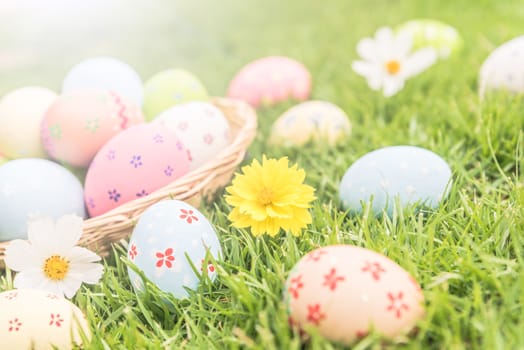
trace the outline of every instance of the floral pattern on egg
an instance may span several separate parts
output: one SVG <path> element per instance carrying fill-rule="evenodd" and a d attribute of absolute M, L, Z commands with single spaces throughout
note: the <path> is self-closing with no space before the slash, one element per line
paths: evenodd
<path fill-rule="evenodd" d="M 100 149 L 88 170 L 85 182 L 85 202 L 90 215 L 97 216 L 132 200 L 143 197 L 168 184 L 188 172 L 189 168 L 189 160 L 186 150 L 182 144 L 172 132 L 157 124 L 145 124 L 132 127 L 115 136 Z"/>
<path fill-rule="evenodd" d="M 131 236 L 128 251 L 128 258 L 154 283 L 161 289 L 172 294 L 177 298 L 183 298 L 189 296 L 185 288 L 196 289 L 200 282 L 200 278 L 193 270 L 193 265 L 199 274 L 206 274 L 213 281 L 216 277 L 216 267 L 208 257 L 219 258 L 222 253 L 216 233 L 209 221 L 195 208 L 186 203 L 176 200 L 166 200 L 149 207 L 141 216 Z M 128 269 L 131 282 L 135 290 L 142 291 L 144 287 L 141 279 L 132 269 Z"/>
<path fill-rule="evenodd" d="M 204 102 L 189 102 L 172 107 L 163 112 L 153 120 L 154 122 L 164 126 L 174 132 L 184 145 L 187 150 L 190 161 L 190 170 L 194 170 L 214 157 L 230 144 L 231 132 L 229 123 L 222 111 L 210 103 Z"/>
<path fill-rule="evenodd" d="M 79 90 L 69 92 L 57 98 L 47 111 L 42 121 L 41 128 L 41 135 L 43 146 L 50 157 L 76 167 L 87 168 L 101 147 L 114 136 L 127 128 L 144 122 L 144 117 L 139 108 L 125 98 L 113 92 L 102 90 Z"/>
<path fill-rule="evenodd" d="M 424 299 L 418 284 L 406 271 L 385 256 L 366 249 L 347 245 L 337 245 L 317 249 L 307 254 L 295 265 L 285 284 L 284 298 L 289 314 L 290 325 L 306 331 L 312 326 L 328 339 L 349 345 L 370 332 L 372 326 L 378 332 L 390 338 L 409 331 L 424 314 L 422 303 Z"/>

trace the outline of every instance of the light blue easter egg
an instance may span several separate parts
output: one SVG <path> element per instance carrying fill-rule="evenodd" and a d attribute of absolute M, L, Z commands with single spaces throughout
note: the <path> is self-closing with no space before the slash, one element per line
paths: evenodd
<path fill-rule="evenodd" d="M 136 225 L 131 236 L 128 249 L 128 257 L 145 276 L 162 290 L 171 293 L 177 298 L 186 298 L 188 294 L 185 288 L 196 290 L 200 282 L 200 276 L 206 273 L 212 281 L 216 276 L 216 268 L 208 258 L 219 259 L 222 253 L 219 241 L 214 229 L 208 220 L 195 208 L 184 202 L 176 200 L 166 200 L 157 203 L 148 208 L 141 216 Z M 145 290 L 139 275 L 129 268 L 128 273 L 133 287 L 139 292 Z"/>
<path fill-rule="evenodd" d="M 390 216 L 393 212 L 394 207 L 398 202 L 403 207 L 416 204 L 435 209 L 443 198 L 447 197 L 451 184 L 451 171 L 448 165 L 441 157 L 430 151 L 422 148 L 411 146 L 393 146 L 379 149 L 366 154 L 351 165 L 344 175 L 340 184 L 339 192 L 343 207 L 353 212 L 361 212 L 364 204 L 368 203 L 372 200 L 372 213 L 379 214 L 385 209 Z"/>
<path fill-rule="evenodd" d="M 82 186 L 79 180 L 69 171 L 60 165 L 49 160 L 33 158 L 24 158 L 10 161 L 0 167 L 0 241 L 10 240 L 20 238 L 27 239 L 27 220 L 32 217 L 47 216 L 51 217 L 55 220 L 66 214 L 75 214 L 82 217 L 86 217 Z"/>

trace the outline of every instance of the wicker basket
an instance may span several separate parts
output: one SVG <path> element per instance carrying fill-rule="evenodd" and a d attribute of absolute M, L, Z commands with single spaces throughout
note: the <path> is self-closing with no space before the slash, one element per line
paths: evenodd
<path fill-rule="evenodd" d="M 238 165 L 244 158 L 247 149 L 256 135 L 257 123 L 257 116 L 252 107 L 241 101 L 223 98 L 213 98 L 211 102 L 223 112 L 230 124 L 232 135 L 232 142 L 213 159 L 200 167 L 185 175 L 166 186 L 144 197 L 124 204 L 102 215 L 84 221 L 84 231 L 80 240 L 79 245 L 87 247 L 105 257 L 111 250 L 111 244 L 129 237 L 137 220 L 144 210 L 155 203 L 165 199 L 177 199 L 185 201 L 197 207 L 202 199 L 209 200 L 216 191 L 229 183 Z M 0 242 L 0 268 L 4 267 L 5 249 L 10 241 Z"/>

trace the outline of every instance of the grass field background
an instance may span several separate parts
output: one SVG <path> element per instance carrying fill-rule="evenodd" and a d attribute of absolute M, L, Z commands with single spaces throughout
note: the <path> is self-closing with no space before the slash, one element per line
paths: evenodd
<path fill-rule="evenodd" d="M 234 73 L 249 61 L 267 55 L 286 55 L 302 61 L 313 74 L 312 98 L 331 101 L 345 110 L 353 125 L 353 134 L 336 148 L 320 144 L 290 150 L 271 146 L 266 142 L 272 122 L 294 102 L 259 110 L 259 133 L 248 154 L 259 159 L 263 153 L 273 157 L 287 156 L 307 171 L 306 182 L 317 189 L 313 212 L 314 222 L 299 239 L 285 234 L 255 239 L 246 231 L 230 228 L 227 216 L 230 210 L 219 194 L 216 201 L 200 208 L 215 226 L 225 252 L 216 284 L 205 284 L 187 300 L 163 302 L 166 295 L 153 288 L 141 298 L 136 297 L 128 280 L 121 247 L 115 247 L 115 255 L 106 261 L 106 272 L 100 284 L 89 288 L 83 287 L 73 301 L 86 313 L 95 337 L 89 349 L 238 349 L 336 349 L 342 347 L 315 335 L 305 344 L 289 328 L 281 296 L 287 273 L 304 254 L 319 246 L 341 243 L 362 246 L 384 254 L 404 267 L 421 283 L 426 300 L 426 316 L 419 324 L 417 333 L 399 343 L 385 342 L 373 334 L 356 344 L 353 348 L 448 349 L 524 349 L 524 227 L 523 144 L 524 104 L 522 98 L 500 96 L 481 104 L 477 92 L 477 76 L 481 63 L 493 49 L 508 40 L 524 33 L 524 5 L 522 1 L 418 0 L 258 1 L 115 1 L 69 2 L 56 0 L 43 2 L 22 0 L 0 3 L 0 95 L 25 85 L 43 85 L 58 91 L 68 68 L 86 57 L 110 54 L 133 65 L 144 79 L 163 69 L 178 67 L 194 72 L 215 96 L 223 96 Z M 390 219 L 368 215 L 350 217 L 339 207 L 338 184 L 347 167 L 362 155 L 380 147 L 400 144 L 422 146 L 442 156 L 452 167 L 454 184 L 448 199 L 437 211 L 424 215 L 408 210 Z M 409 81 L 405 89 L 389 100 L 369 90 L 364 80 L 351 71 L 351 61 L 357 58 L 355 44 L 383 25 L 396 26 L 412 18 L 433 18 L 454 25 L 464 38 L 463 51 Z M 11 275 L 1 272 L 0 290 L 11 288 Z"/>

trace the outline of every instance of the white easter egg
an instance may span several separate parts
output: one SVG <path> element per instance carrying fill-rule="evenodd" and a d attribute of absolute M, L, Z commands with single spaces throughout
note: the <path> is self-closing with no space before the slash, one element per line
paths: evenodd
<path fill-rule="evenodd" d="M 348 345 L 365 336 L 373 329 L 380 334 L 392 338 L 410 331 L 424 314 L 423 303 L 424 297 L 418 284 L 404 269 L 387 257 L 367 249 L 348 245 L 334 245 L 316 249 L 304 256 L 291 271 L 285 285 L 284 300 L 288 311 L 290 325 L 306 331 L 314 329 L 328 339 Z"/>
<path fill-rule="evenodd" d="M 149 279 L 163 291 L 171 293 L 177 298 L 186 298 L 188 294 L 185 288 L 195 290 L 199 285 L 200 279 L 199 275 L 206 273 L 213 281 L 216 276 L 216 268 L 208 258 L 212 257 L 218 259 L 222 254 L 220 244 L 214 228 L 206 218 L 195 208 L 184 202 L 176 200 L 163 200 L 149 207 L 141 216 L 134 229 L 129 242 L 128 257 L 145 275 Z M 128 269 L 129 277 L 134 288 L 140 292 L 144 287 L 141 279 L 132 269 Z M 199 273 L 197 275 L 193 268 Z"/>
<path fill-rule="evenodd" d="M 212 159 L 230 143 L 231 133 L 230 126 L 226 118 L 220 109 L 209 103 L 205 102 L 189 102 L 172 107 L 158 115 L 154 120 L 155 123 L 159 123 L 174 131 L 177 136 L 182 142 L 190 154 L 190 170 L 196 169 L 203 164 Z"/>
<path fill-rule="evenodd" d="M 479 77 L 479 88 L 481 96 L 490 90 L 504 90 L 516 93 L 524 93 L 524 36 L 520 36 L 505 43 L 493 51 L 484 62 L 481 67 Z"/>
<path fill-rule="evenodd" d="M 43 216 L 48 216 L 56 220 L 60 217 L 67 214 L 75 214 L 81 217 L 86 217 L 83 196 L 83 190 L 80 181 L 68 170 L 56 163 L 44 159 L 26 158 L 9 161 L 0 167 L 0 241 L 21 238 L 27 238 L 27 220 L 32 217 Z"/>
<path fill-rule="evenodd" d="M 90 339 L 90 330 L 83 314 L 77 307 L 66 299 L 55 294 L 39 290 L 19 289 L 0 293 L 0 349 L 11 350 L 22 350 L 72 349 L 82 345 L 82 334 L 86 339 Z"/>
<path fill-rule="evenodd" d="M 131 100 L 136 106 L 142 106 L 144 93 L 143 83 L 137 72 L 128 64 L 112 57 L 96 57 L 82 61 L 74 66 L 67 74 L 63 82 L 62 92 L 66 92 L 89 89 L 99 89 L 112 91 Z"/>
<path fill-rule="evenodd" d="M 411 146 L 393 146 L 379 149 L 364 155 L 352 164 L 344 175 L 339 187 L 339 194 L 344 208 L 357 212 L 362 211 L 362 204 L 369 203 L 372 199 L 372 210 L 376 215 L 385 210 L 391 215 L 398 200 L 402 207 L 417 204 L 432 208 L 437 207 L 441 200 L 447 196 L 451 185 L 451 171 L 448 165 L 441 157 L 430 151 L 422 148 Z"/>
<path fill-rule="evenodd" d="M 18 89 L 11 92 L 3 97 L 0 101 L 0 152 L 11 158 L 26 158 L 33 157 L 46 158 L 47 156 L 41 141 L 40 132 L 41 123 L 47 110 L 57 98 L 57 94 L 49 89 L 41 87 L 32 86 Z"/>

